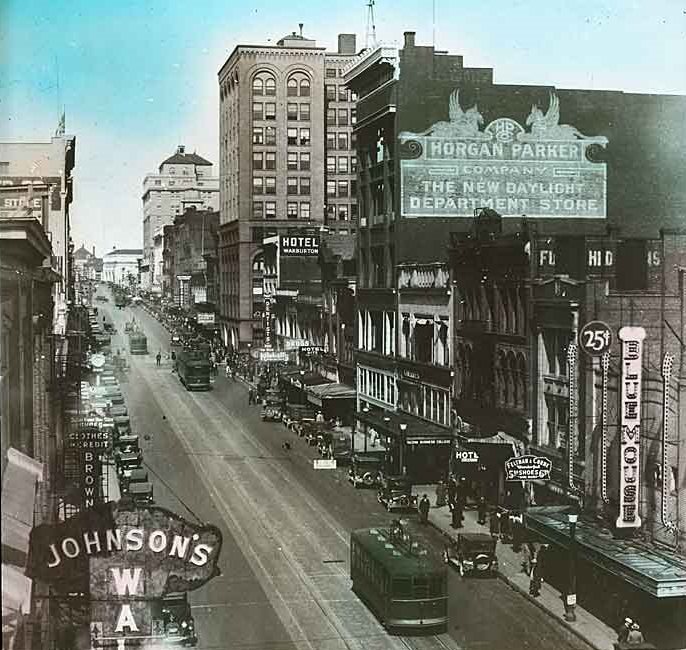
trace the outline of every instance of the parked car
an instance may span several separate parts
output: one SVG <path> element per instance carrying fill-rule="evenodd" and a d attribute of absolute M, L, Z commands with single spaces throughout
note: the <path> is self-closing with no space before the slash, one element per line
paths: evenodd
<path fill-rule="evenodd" d="M 129 484 L 126 494 L 133 500 L 136 505 L 148 505 L 153 503 L 153 485 L 149 482 L 138 482 Z"/>
<path fill-rule="evenodd" d="M 172 645 L 193 646 L 197 645 L 198 639 L 195 629 L 194 621 L 186 592 L 179 593 L 168 593 L 162 599 L 153 601 L 151 606 L 152 632 L 153 638 L 158 639 L 163 646 Z"/>
<path fill-rule="evenodd" d="M 389 511 L 398 510 L 409 510 L 417 508 L 417 496 L 412 494 L 412 484 L 410 480 L 403 476 L 385 476 L 382 480 L 377 496 L 378 501 Z"/>
<path fill-rule="evenodd" d="M 498 569 L 498 560 L 496 554 L 497 539 L 493 538 L 489 535 L 478 533 L 464 533 L 458 535 L 456 540 L 446 547 L 444 554 L 445 562 L 457 567 L 461 576 L 470 575 L 494 575 Z"/>
<path fill-rule="evenodd" d="M 270 390 L 272 389 L 266 391 L 263 401 L 261 415 L 262 421 L 281 421 L 282 417 L 282 406 L 283 402 L 281 394 L 278 390 Z"/>
<path fill-rule="evenodd" d="M 355 488 L 374 488 L 381 485 L 382 477 L 382 470 L 385 452 L 365 452 L 360 453 L 355 453 L 351 458 L 351 466 L 349 470 L 349 480 Z"/>

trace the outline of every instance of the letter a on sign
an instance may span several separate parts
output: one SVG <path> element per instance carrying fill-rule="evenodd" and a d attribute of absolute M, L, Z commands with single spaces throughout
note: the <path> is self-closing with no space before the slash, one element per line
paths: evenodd
<path fill-rule="evenodd" d="M 138 632 L 139 630 L 134 618 L 129 604 L 123 604 L 120 611 L 117 621 L 115 632 L 119 633 L 124 632 L 124 627 L 129 629 L 125 631 L 135 632 Z"/>

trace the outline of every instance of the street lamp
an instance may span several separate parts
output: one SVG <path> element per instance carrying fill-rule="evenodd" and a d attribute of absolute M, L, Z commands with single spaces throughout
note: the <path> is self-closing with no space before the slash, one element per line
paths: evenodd
<path fill-rule="evenodd" d="M 306 406 L 306 399 L 305 388 L 304 379 L 305 371 L 300 369 L 299 373 L 300 375 L 301 393 L 302 404 Z"/>
<path fill-rule="evenodd" d="M 364 425 L 364 452 L 366 453 L 368 450 L 368 430 L 369 426 L 366 418 L 370 411 L 369 406 L 365 405 L 362 410 L 365 416 Z"/>
<path fill-rule="evenodd" d="M 406 475 L 406 468 L 404 464 L 404 456 L 405 436 L 407 428 L 407 423 L 399 423 L 400 434 L 399 449 L 399 461 L 401 474 L 404 476 Z"/>
<path fill-rule="evenodd" d="M 566 593 L 564 619 L 569 622 L 573 622 L 577 621 L 575 612 L 576 600 L 576 526 L 579 515 L 575 512 L 568 512 L 567 517 L 569 525 L 570 536 L 569 555 L 569 570 L 567 594 Z"/>
<path fill-rule="evenodd" d="M 390 417 L 386 415 L 383 419 L 385 426 L 384 435 L 385 445 L 386 469 L 388 469 L 389 464 L 392 459 L 392 455 L 390 452 L 390 445 L 389 443 L 390 439 L 389 435 L 388 430 L 390 423 Z"/>

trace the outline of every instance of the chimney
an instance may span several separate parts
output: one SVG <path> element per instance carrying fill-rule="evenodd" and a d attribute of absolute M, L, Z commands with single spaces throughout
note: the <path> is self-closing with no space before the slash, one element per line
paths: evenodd
<path fill-rule="evenodd" d="M 299 23 L 299 27 L 300 37 L 304 36 L 303 35 L 303 28 L 304 24 L 303 23 Z"/>
<path fill-rule="evenodd" d="M 404 34 L 404 48 L 411 48 L 415 47 L 415 40 L 416 32 L 412 31 L 405 31 Z"/>
<path fill-rule="evenodd" d="M 94 258 L 95 256 L 95 247 L 93 244 L 92 249 L 92 254 Z"/>
<path fill-rule="evenodd" d="M 177 153 L 180 154 L 184 154 L 185 152 L 185 145 L 179 145 L 177 148 Z"/>
<path fill-rule="evenodd" d="M 338 34 L 338 54 L 356 54 L 356 34 Z"/>

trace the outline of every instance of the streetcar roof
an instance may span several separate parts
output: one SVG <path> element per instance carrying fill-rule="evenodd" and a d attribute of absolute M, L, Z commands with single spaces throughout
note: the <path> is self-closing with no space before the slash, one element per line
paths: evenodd
<path fill-rule="evenodd" d="M 358 529 L 351 533 L 351 541 L 356 542 L 364 549 L 368 555 L 387 569 L 391 575 L 407 577 L 446 572 L 445 566 L 428 552 L 421 554 L 411 552 L 408 546 L 392 541 L 388 530 L 377 528 Z M 426 547 L 418 545 L 418 551 L 426 551 Z"/>

